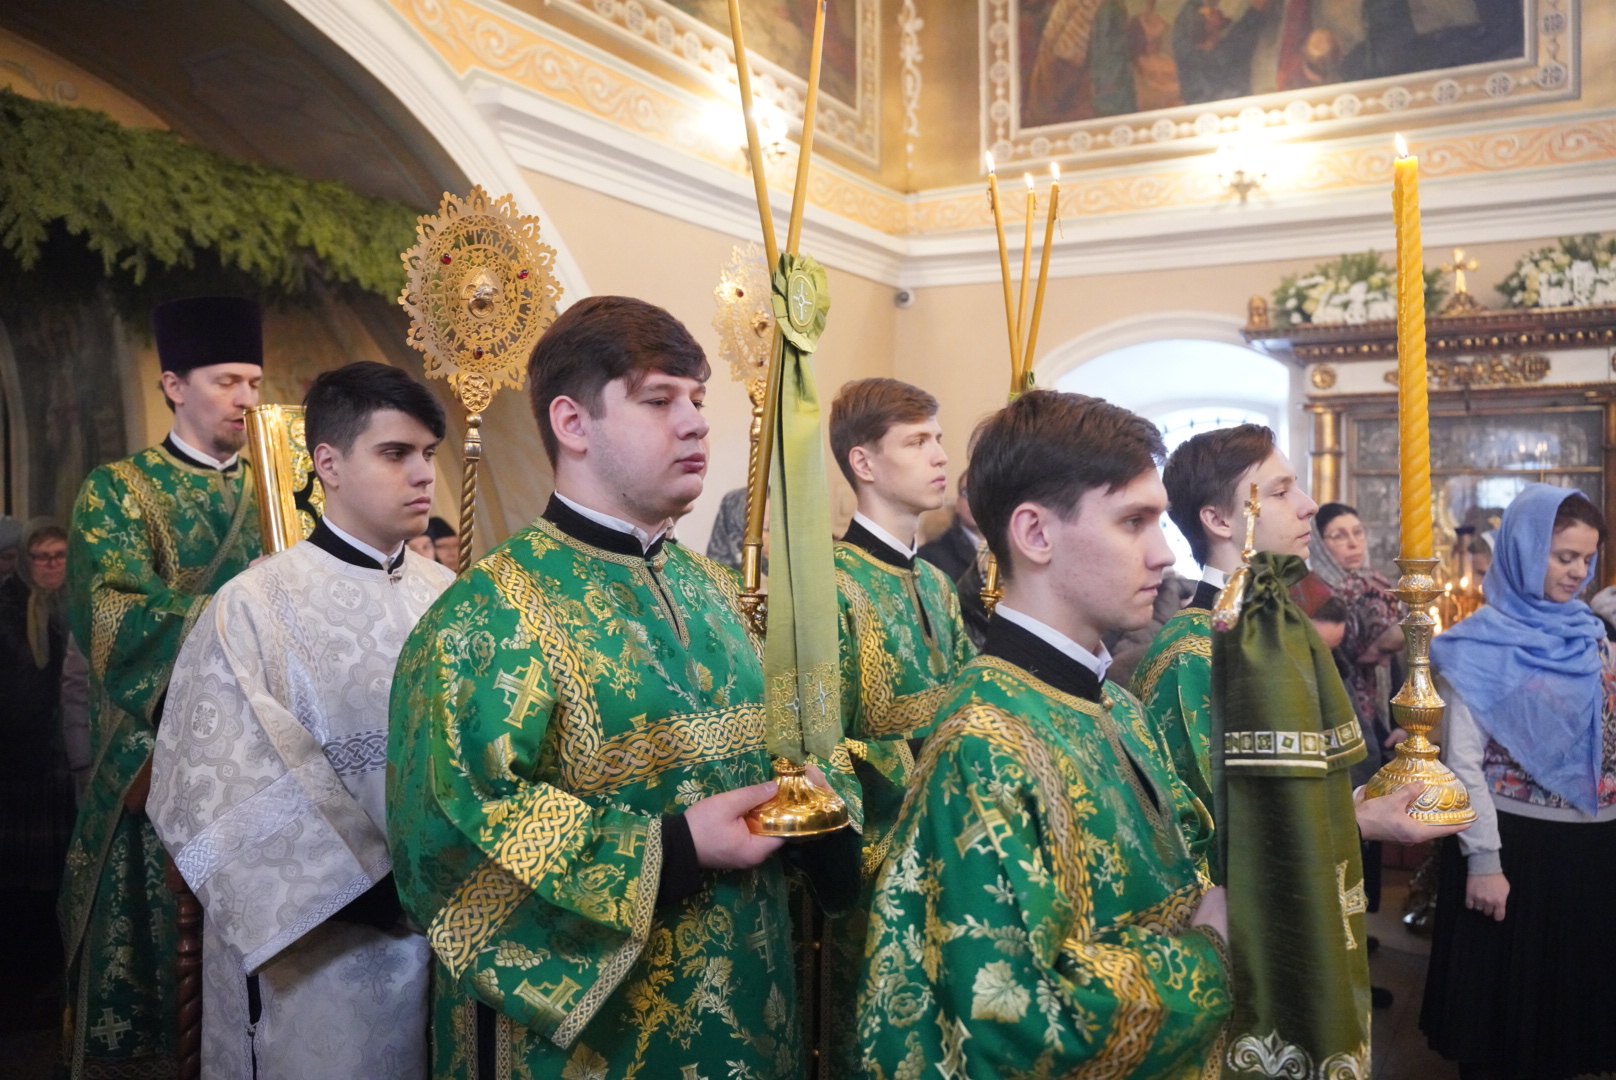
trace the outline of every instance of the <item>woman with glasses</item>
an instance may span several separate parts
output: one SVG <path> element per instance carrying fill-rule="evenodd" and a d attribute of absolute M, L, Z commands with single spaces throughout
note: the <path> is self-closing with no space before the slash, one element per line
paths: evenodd
<path fill-rule="evenodd" d="M 53 993 L 63 961 L 54 911 L 75 811 L 59 713 L 61 667 L 66 648 L 64 605 L 67 539 L 63 528 L 38 519 L 21 531 L 15 571 L 0 581 L 0 744 L 5 750 L 0 756 L 0 910 L 8 911 L 11 970 L 15 973 L 0 985 L 0 1013 L 35 1024 L 60 1013 Z"/>
<path fill-rule="evenodd" d="M 1326 583 L 1347 610 L 1343 639 L 1336 651 L 1342 662 L 1345 682 L 1371 752 L 1369 757 L 1354 769 L 1354 784 L 1365 783 L 1390 755 L 1384 744 L 1392 734 L 1389 707 L 1392 683 L 1390 661 L 1403 647 L 1398 608 L 1386 579 L 1368 565 L 1367 531 L 1354 507 L 1334 501 L 1321 506 L 1313 522 L 1319 541 L 1312 546 L 1310 568 Z"/>

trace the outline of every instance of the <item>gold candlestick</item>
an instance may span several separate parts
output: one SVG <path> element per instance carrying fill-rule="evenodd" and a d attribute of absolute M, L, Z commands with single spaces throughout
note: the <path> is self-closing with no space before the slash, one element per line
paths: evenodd
<path fill-rule="evenodd" d="M 780 332 L 776 321 L 765 387 L 761 399 L 754 398 L 754 429 L 759 434 L 752 448 L 747 527 L 742 549 L 742 609 L 755 632 L 766 632 L 761 568 L 763 520 L 774 433 L 780 409 L 781 347 Z M 747 826 L 754 834 L 798 840 L 833 831 L 849 825 L 850 817 L 845 803 L 833 793 L 809 782 L 805 766 L 778 755 L 773 762 L 774 778 L 779 785 L 775 797 L 747 812 Z M 787 253 L 795 256 L 805 208 L 820 76 L 826 7 L 823 0 L 816 7 L 803 127 L 788 230 Z M 728 0 L 731 30 L 761 222 L 771 276 L 779 267 L 773 220 L 762 170 L 761 150 L 753 118 L 748 56 L 745 47 L 738 0 Z"/>
<path fill-rule="evenodd" d="M 1402 624 L 1407 642 L 1408 677 L 1391 704 L 1395 723 L 1410 734 L 1396 749 L 1396 756 L 1378 771 L 1366 787 L 1365 798 L 1388 796 L 1408 783 L 1421 782 L 1426 788 L 1407 812 L 1413 819 L 1432 826 L 1466 824 L 1477 819 L 1465 786 L 1439 759 L 1439 747 L 1428 740 L 1428 733 L 1440 724 L 1446 707 L 1435 689 L 1430 670 L 1429 649 L 1436 623 L 1429 610 L 1441 591 L 1432 575 L 1438 559 L 1401 557 L 1396 560 L 1403 573 L 1393 594 L 1407 606 Z"/>

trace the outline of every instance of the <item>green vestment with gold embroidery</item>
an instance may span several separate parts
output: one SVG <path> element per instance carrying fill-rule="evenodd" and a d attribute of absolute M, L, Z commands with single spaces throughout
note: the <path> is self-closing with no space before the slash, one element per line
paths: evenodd
<path fill-rule="evenodd" d="M 1061 657 L 1040 668 L 1052 645 L 1001 646 L 1015 634 L 1033 635 L 994 618 L 985 651 L 956 680 L 925 747 L 875 889 L 859 1008 L 859 1031 L 870 1075 L 881 1080 L 941 1078 L 1098 1077 L 1195 1077 L 1216 1062 L 1215 1044 L 1230 1007 L 1227 969 L 1220 938 L 1189 923 L 1208 886 L 1185 839 L 1193 820 L 1208 834 L 1210 817 L 1175 776 L 1137 702 L 1120 687 L 1094 679 L 1087 698 L 1038 677 L 1077 662 Z M 1018 650 L 1035 659 L 1011 662 Z"/>
<path fill-rule="evenodd" d="M 1289 591 L 1308 571 L 1301 557 L 1260 552 L 1253 558 L 1242 613 L 1232 630 L 1214 632 L 1213 683 L 1214 785 L 1219 843 L 1227 873 L 1234 1007 L 1226 1037 L 1222 1074 L 1229 1080 L 1296 1077 L 1365 1080 L 1370 1076 L 1370 992 L 1365 923 L 1366 898 L 1349 768 L 1367 754 L 1355 712 L 1331 653 Z"/>
<path fill-rule="evenodd" d="M 778 858 L 747 871 L 701 872 L 701 891 L 658 909 L 663 818 L 706 796 L 768 780 L 773 772 L 764 744 L 760 642 L 746 629 L 732 572 L 671 542 L 642 557 L 591 546 L 542 518 L 491 552 L 445 592 L 405 645 L 393 685 L 387 822 L 401 900 L 426 931 L 439 963 L 434 1005 L 433 1074 L 439 1079 L 476 1076 L 480 1002 L 497 1078 L 766 1080 L 800 1075 L 801 1049 L 786 883 Z"/>
<path fill-rule="evenodd" d="M 1166 746 L 1178 776 L 1210 810 L 1213 802 L 1211 782 L 1211 659 L 1212 653 L 1211 606 L 1218 589 L 1202 581 L 1188 605 L 1163 625 L 1135 669 L 1132 688 Z M 1214 878 L 1221 881 L 1221 872 L 1214 871 Z"/>
<path fill-rule="evenodd" d="M 908 740 L 924 738 L 934 725 L 938 707 L 954 678 L 976 651 L 965 630 L 954 584 L 932 563 L 897 552 L 855 521 L 835 548 L 841 632 L 842 720 L 862 789 L 864 818 L 862 839 L 864 883 L 857 906 L 843 916 L 827 919 L 820 938 L 819 1037 L 821 1080 L 861 1075 L 861 1056 L 856 1029 L 856 999 L 863 960 L 863 947 L 874 882 L 915 763 Z"/>
<path fill-rule="evenodd" d="M 72 983 L 69 1072 L 72 1077 L 173 1075 L 177 1024 L 175 993 L 176 907 L 164 878 L 165 853 L 145 814 L 125 811 L 124 796 L 150 757 L 169 676 L 185 636 L 215 591 L 262 552 L 250 463 L 242 461 L 226 473 L 193 463 L 165 444 L 91 471 L 75 502 L 69 545 L 69 617 L 74 635 L 89 660 L 92 768 L 70 845 L 59 909 Z"/>

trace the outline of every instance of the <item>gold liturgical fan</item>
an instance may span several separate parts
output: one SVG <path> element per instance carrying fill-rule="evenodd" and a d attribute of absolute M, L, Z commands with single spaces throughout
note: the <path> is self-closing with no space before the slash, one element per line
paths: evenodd
<path fill-rule="evenodd" d="M 459 533 L 458 571 L 469 569 L 473 544 L 477 470 L 481 455 L 482 415 L 501 386 L 521 387 L 531 350 L 554 319 L 562 289 L 553 276 L 554 250 L 541 242 L 539 218 L 519 215 L 511 194 L 495 199 L 478 185 L 465 198 L 445 192 L 437 215 L 418 219 L 416 245 L 401 255 L 409 277 L 399 302 L 413 320 L 407 342 L 424 354 L 426 375 L 446 379 L 467 413 Z"/>

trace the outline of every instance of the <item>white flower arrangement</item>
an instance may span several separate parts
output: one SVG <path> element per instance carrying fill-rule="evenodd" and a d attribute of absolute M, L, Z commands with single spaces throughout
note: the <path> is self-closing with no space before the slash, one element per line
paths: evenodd
<path fill-rule="evenodd" d="M 1513 271 L 1497 288 L 1510 307 L 1523 308 L 1579 307 L 1616 304 L 1616 239 L 1605 239 L 1597 233 L 1582 236 L 1561 238 L 1557 246 L 1528 253 L 1518 261 Z"/>
<path fill-rule="evenodd" d="M 1396 318 L 1395 270 L 1383 262 L 1378 254 L 1372 251 L 1368 253 L 1345 255 L 1317 267 L 1310 274 L 1286 276 L 1274 294 L 1275 320 L 1279 326 L 1359 324 Z M 1426 271 L 1425 297 L 1428 310 L 1441 299 L 1436 271 Z"/>

